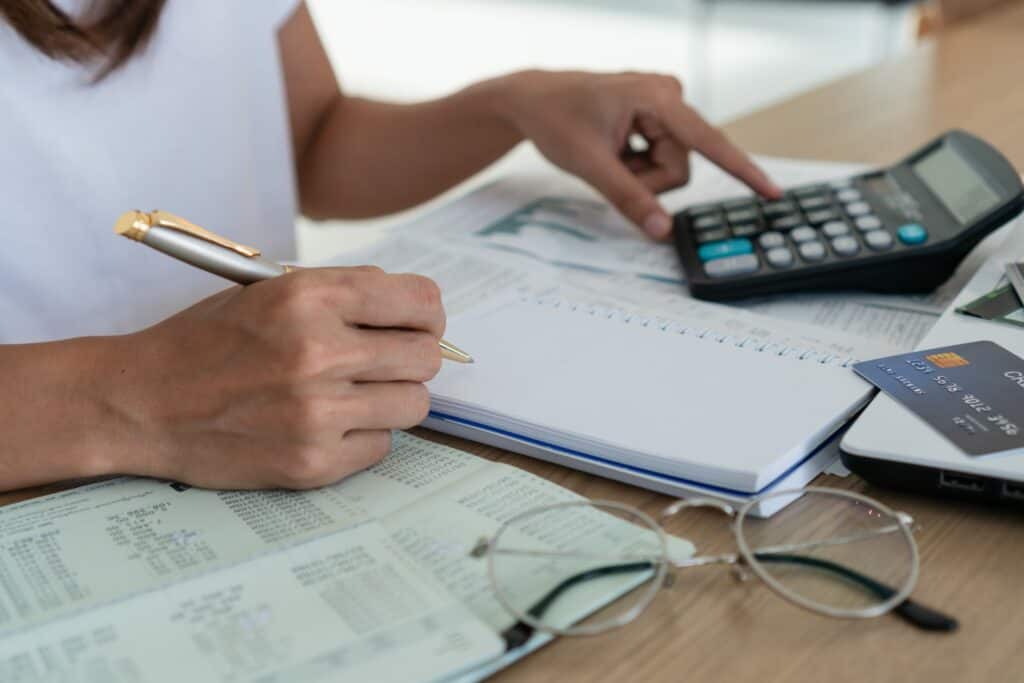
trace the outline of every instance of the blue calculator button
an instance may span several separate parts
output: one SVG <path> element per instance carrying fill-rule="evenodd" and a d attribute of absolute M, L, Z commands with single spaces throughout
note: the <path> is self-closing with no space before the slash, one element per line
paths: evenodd
<path fill-rule="evenodd" d="M 702 262 L 706 262 L 718 259 L 753 253 L 753 244 L 749 239 L 741 238 L 737 238 L 705 244 L 698 248 L 698 255 Z"/>
<path fill-rule="evenodd" d="M 928 238 L 928 233 L 920 224 L 906 224 L 899 228 L 897 232 L 897 236 L 902 243 L 908 245 L 917 245 L 926 242 Z"/>

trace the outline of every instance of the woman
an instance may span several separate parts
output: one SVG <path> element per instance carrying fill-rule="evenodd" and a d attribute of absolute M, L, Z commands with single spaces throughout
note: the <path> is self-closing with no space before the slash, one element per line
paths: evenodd
<path fill-rule="evenodd" d="M 0 166 L 5 243 L 0 253 L 0 372 L 5 379 L 0 400 L 4 440 L 0 466 L 0 490 L 69 478 L 124 473 L 170 478 L 209 487 L 313 487 L 335 481 L 377 461 L 390 450 L 389 430 L 416 425 L 429 409 L 425 384 L 440 368 L 439 338 L 446 324 L 437 286 L 423 278 L 360 267 L 308 270 L 248 287 L 228 289 L 175 313 L 219 288 L 218 281 L 109 234 L 113 218 L 129 208 L 168 208 L 284 259 L 293 255 L 293 223 L 297 209 L 314 218 L 374 216 L 424 202 L 487 166 L 527 138 L 552 162 L 588 181 L 651 237 L 664 238 L 671 225 L 655 194 L 687 182 L 689 150 L 700 152 L 766 196 L 779 192 L 751 161 L 683 102 L 678 81 L 661 75 L 522 72 L 484 82 L 441 100 L 401 107 L 342 94 L 305 6 L 294 0 L 107 0 L 0 0 L 0 121 L 5 138 Z M 628 136 L 636 131 L 651 143 L 646 154 L 626 153 Z"/>

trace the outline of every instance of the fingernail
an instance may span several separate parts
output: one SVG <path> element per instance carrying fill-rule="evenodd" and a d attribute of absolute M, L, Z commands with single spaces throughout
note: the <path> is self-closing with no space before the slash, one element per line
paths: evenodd
<path fill-rule="evenodd" d="M 662 238 L 668 235 L 672 226 L 671 218 L 665 213 L 659 211 L 649 215 L 643 225 L 644 230 L 650 235 L 656 238 Z"/>

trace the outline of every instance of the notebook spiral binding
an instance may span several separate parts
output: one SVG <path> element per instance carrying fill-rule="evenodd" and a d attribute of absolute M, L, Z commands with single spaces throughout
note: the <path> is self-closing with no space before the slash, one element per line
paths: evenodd
<path fill-rule="evenodd" d="M 786 345 L 761 339 L 754 336 L 740 337 L 703 327 L 688 325 L 664 317 L 647 317 L 636 315 L 620 309 L 602 307 L 590 304 L 582 304 L 555 297 L 536 297 L 522 296 L 521 301 L 568 312 L 619 321 L 624 323 L 706 340 L 746 350 L 800 360 L 812 361 L 822 365 L 849 368 L 859 360 L 849 356 L 820 351 L 812 348 Z"/>

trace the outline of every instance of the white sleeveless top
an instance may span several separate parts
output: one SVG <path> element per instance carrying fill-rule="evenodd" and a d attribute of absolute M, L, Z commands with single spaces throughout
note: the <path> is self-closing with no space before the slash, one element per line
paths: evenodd
<path fill-rule="evenodd" d="M 295 181 L 287 107 L 276 37 L 277 29 L 295 8 L 299 0 L 173 0 L 167 3 L 148 47 L 96 85 L 89 82 L 90 71 L 77 65 L 50 60 L 26 43 L 0 19 L 0 344 L 129 332 L 143 328 L 227 286 L 226 282 L 112 233 L 115 218 L 130 209 L 171 211 L 279 259 L 294 258 Z M 57 5 L 70 10 L 88 3 L 84 0 L 65 0 Z"/>

